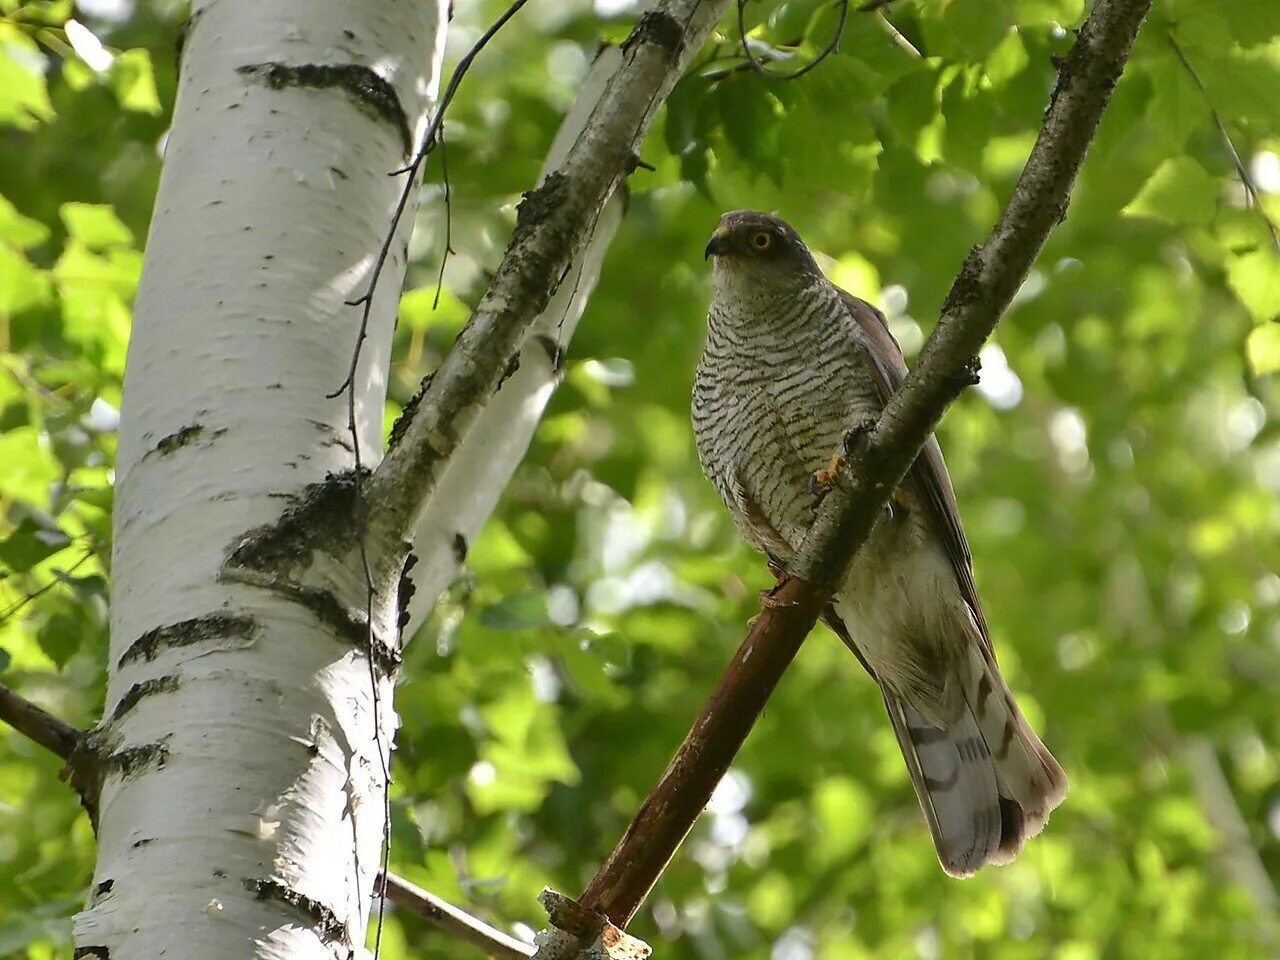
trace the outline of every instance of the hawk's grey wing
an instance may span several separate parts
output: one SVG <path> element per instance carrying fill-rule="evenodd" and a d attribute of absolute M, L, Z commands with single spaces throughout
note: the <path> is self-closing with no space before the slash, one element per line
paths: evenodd
<path fill-rule="evenodd" d="M 984 616 L 973 576 L 971 554 L 960 520 L 959 509 L 940 446 L 935 436 L 930 434 L 910 472 L 909 479 L 918 489 L 928 508 L 933 527 L 943 542 L 965 600 L 972 611 L 989 654 L 993 655 Z M 836 287 L 851 317 L 861 331 L 864 350 L 885 402 L 900 386 L 908 371 L 901 349 L 888 327 L 886 319 L 876 307 Z"/>

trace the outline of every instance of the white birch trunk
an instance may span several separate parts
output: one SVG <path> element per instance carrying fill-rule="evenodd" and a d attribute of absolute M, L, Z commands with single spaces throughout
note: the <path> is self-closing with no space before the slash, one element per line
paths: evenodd
<path fill-rule="evenodd" d="M 106 760 L 100 799 L 99 851 L 90 899 L 74 926 L 78 955 L 129 958 L 346 957 L 362 946 L 382 835 L 385 752 L 394 729 L 390 681 L 380 673 L 381 729 L 375 731 L 371 671 L 365 654 L 363 573 L 330 562 L 326 582 L 301 587 L 269 573 L 255 583 L 227 576 L 228 556 L 254 528 L 277 521 L 307 486 L 353 466 L 345 400 L 325 398 L 344 380 L 360 313 L 344 302 L 362 294 L 402 182 L 387 173 L 403 164 L 437 95 L 448 0 L 279 0 L 270 4 L 196 2 L 181 67 L 180 89 L 135 312 L 117 464 L 110 670 L 106 714 L 93 738 Z M 377 459 L 392 328 L 403 271 L 408 216 L 382 276 L 355 384 L 360 442 L 366 464 Z M 384 636 L 395 636 L 392 589 L 380 595 L 373 626 Z"/>

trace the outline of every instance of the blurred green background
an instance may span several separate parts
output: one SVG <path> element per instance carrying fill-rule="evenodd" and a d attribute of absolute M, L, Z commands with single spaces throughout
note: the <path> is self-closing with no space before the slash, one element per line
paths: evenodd
<path fill-rule="evenodd" d="M 958 883 L 941 874 L 875 688 L 825 628 L 811 638 L 704 816 L 631 928 L 663 957 L 858 960 L 862 958 L 1257 958 L 1278 950 L 1275 883 L 1280 876 L 1280 323 L 1280 256 L 1265 222 L 1280 219 L 1280 4 L 1273 0 L 1158 0 L 1061 224 L 983 357 L 983 383 L 952 408 L 941 428 L 1004 673 L 1072 780 L 1070 798 L 1016 865 Z M 686 411 L 710 288 L 700 251 L 721 210 L 746 206 L 780 211 L 824 255 L 832 279 L 883 307 L 909 356 L 917 351 L 968 248 L 985 237 L 1026 156 L 1085 0 L 899 0 L 882 16 L 852 14 L 839 53 L 797 83 L 775 83 L 742 69 L 731 21 L 676 89 L 642 154 L 657 170 L 632 176 L 630 208 L 531 453 L 457 582 L 411 645 L 399 688 L 393 869 L 501 925 L 539 926 L 538 890 L 580 891 L 658 775 L 741 637 L 768 572 L 742 544 L 697 466 Z M 82 726 L 99 716 L 105 667 L 113 436 L 130 312 L 174 88 L 174 50 L 186 5 L 154 0 L 0 3 L 0 680 Z M 448 348 L 507 242 L 515 211 L 599 43 L 624 38 L 636 16 L 628 0 L 533 1 L 471 71 L 448 123 L 455 245 L 439 310 L 429 308 L 442 245 L 443 191 L 434 172 L 425 196 L 397 341 L 389 420 Z M 69 955 L 70 918 L 84 898 L 94 856 L 91 829 L 49 755 L 9 731 L 0 734 L 0 956 Z M 747 23 L 756 51 L 785 69 L 825 45 L 837 19 L 831 3 L 751 1 Z M 393 910 L 382 943 L 385 958 L 462 956 L 466 949 Z M 452 64 L 505 5 L 458 2 L 448 46 Z M 1245 195 L 1223 130 L 1261 193 L 1262 212 Z"/>

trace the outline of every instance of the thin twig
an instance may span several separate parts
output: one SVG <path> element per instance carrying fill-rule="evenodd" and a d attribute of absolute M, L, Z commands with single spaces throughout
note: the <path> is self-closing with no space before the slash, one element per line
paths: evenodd
<path fill-rule="evenodd" d="M 442 123 L 439 133 L 439 141 L 445 210 L 445 235 L 444 248 L 441 258 L 436 289 L 433 300 L 433 310 L 437 309 L 441 295 L 446 265 L 449 256 L 455 253 L 451 245 L 452 225 L 451 186 L 448 170 L 447 157 L 447 147 L 445 137 L 445 129 Z"/>
<path fill-rule="evenodd" d="M 746 0 L 736 0 L 738 28 L 742 53 L 748 65 L 757 73 L 774 80 L 787 81 L 798 79 L 814 69 L 825 59 L 837 51 L 845 29 L 849 10 L 849 0 L 839 0 L 840 12 L 838 24 L 830 41 L 814 60 L 790 73 L 775 73 L 755 58 L 750 50 L 745 25 L 744 11 Z"/>
<path fill-rule="evenodd" d="M 54 569 L 53 578 L 40 587 L 15 601 L 0 614 L 0 625 L 6 621 L 27 605 L 52 589 L 60 583 L 65 583 L 67 578 L 78 568 L 96 554 L 96 545 L 91 545 L 79 559 L 64 571 Z"/>
<path fill-rule="evenodd" d="M 371 269 L 368 286 L 364 294 L 347 303 L 351 306 L 363 306 L 357 339 L 348 372 L 342 383 L 328 398 L 334 399 L 353 386 L 363 343 L 366 337 L 373 297 L 392 244 L 423 163 L 437 144 L 446 112 L 462 80 L 475 58 L 494 36 L 529 0 L 515 0 L 502 15 L 483 34 L 456 66 L 422 142 L 409 164 L 390 172 L 394 176 L 407 175 L 383 243 Z"/>
<path fill-rule="evenodd" d="M 498 960 L 520 960 L 533 956 L 535 950 L 532 946 L 501 931 L 442 899 L 393 874 L 385 874 L 384 893 L 386 899 L 433 924 L 458 939 L 477 947 Z"/>
<path fill-rule="evenodd" d="M 1212 105 L 1206 88 L 1198 73 L 1187 57 L 1171 31 L 1167 35 L 1167 39 L 1178 59 L 1205 100 L 1212 120 L 1235 167 L 1238 176 L 1254 208 L 1267 227 L 1273 244 L 1278 254 L 1280 254 L 1280 234 L 1264 208 L 1260 192 L 1247 166 L 1240 155 L 1219 113 Z"/>
<path fill-rule="evenodd" d="M 883 11 L 877 10 L 876 15 L 877 20 L 896 45 L 914 59 L 918 60 L 923 59 L 922 52 L 909 41 L 887 17 Z"/>
<path fill-rule="evenodd" d="M 946 407 L 971 383 L 971 362 L 990 335 L 1065 210 L 1077 174 L 1152 0 L 1098 0 L 1066 59 L 1037 140 L 1011 198 L 986 242 L 972 251 L 952 286 L 938 325 L 903 384 L 886 405 L 875 424 L 849 451 L 849 467 L 838 486 L 825 498 L 785 578 L 753 626 L 752 631 L 663 776 L 579 901 L 584 908 L 604 915 L 621 927 L 630 921 L 696 819 L 782 673 L 828 603 L 857 549 L 864 543 L 893 490 L 897 489 Z"/>

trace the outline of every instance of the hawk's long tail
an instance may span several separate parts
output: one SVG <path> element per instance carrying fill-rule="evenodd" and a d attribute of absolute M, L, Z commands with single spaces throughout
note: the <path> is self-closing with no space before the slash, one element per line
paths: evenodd
<path fill-rule="evenodd" d="M 1018 855 L 1027 839 L 1039 833 L 1052 810 L 1066 797 L 1066 775 L 1026 721 L 992 659 L 975 644 L 969 644 L 967 658 L 942 683 L 942 703 L 951 707 L 942 714 L 929 710 L 934 719 L 882 686 L 886 706 L 943 867 L 951 876 L 969 876 L 988 863 L 1005 864 Z M 935 718 L 940 715 L 951 717 L 944 722 Z"/>

